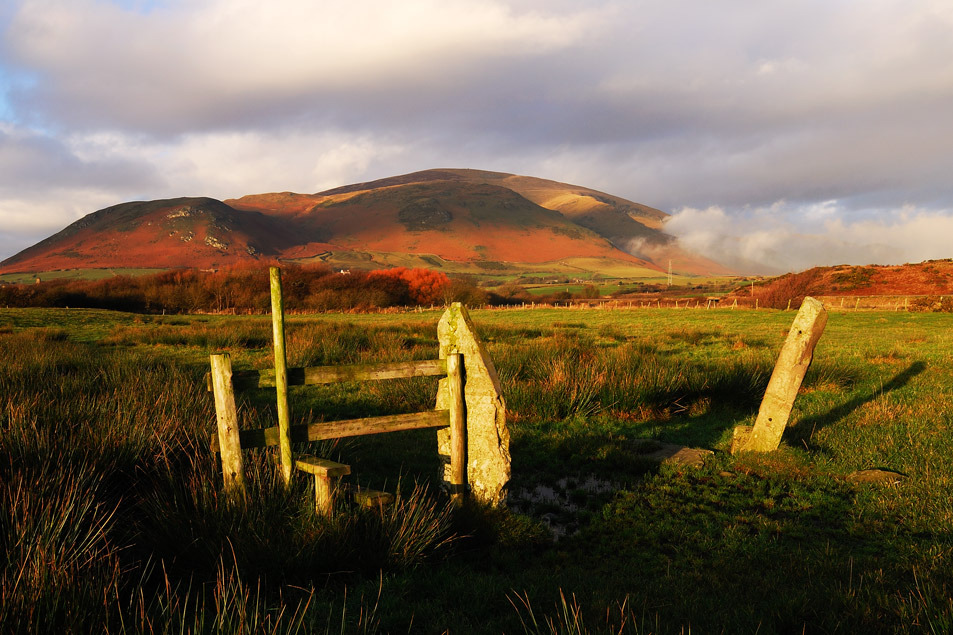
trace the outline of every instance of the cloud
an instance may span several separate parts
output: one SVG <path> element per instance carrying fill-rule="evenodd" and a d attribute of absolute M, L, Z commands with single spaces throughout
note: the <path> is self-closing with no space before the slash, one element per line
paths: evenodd
<path fill-rule="evenodd" d="M 116 196 L 129 196 L 137 191 L 156 190 L 163 182 L 155 167 L 133 152 L 120 154 L 96 151 L 96 144 L 78 143 L 78 151 L 69 140 L 62 140 L 0 122 L 0 237 L 0 260 L 58 231 L 68 224 L 95 210 L 120 202 Z"/>
<path fill-rule="evenodd" d="M 100 150 L 95 139 L 89 139 L 90 143 L 83 143 L 68 139 L 64 140 L 40 133 L 0 123 L 0 193 L 6 192 L 19 194 L 56 191 L 75 187 L 105 189 L 138 187 L 156 182 L 159 178 L 151 165 L 129 152 L 120 157 Z"/>
<path fill-rule="evenodd" d="M 748 233 L 727 252 L 750 255 L 751 263 L 785 262 L 787 244 L 774 235 L 819 237 L 860 262 L 900 256 L 890 240 L 882 250 L 872 222 L 897 230 L 903 210 L 941 229 L 953 209 L 953 117 L 953 5 L 943 0 L 808 0 L 786 3 L 583 0 L 369 0 L 361 2 L 294 0 L 8 0 L 0 9 L 0 228 L 33 205 L 38 219 L 57 229 L 97 206 L 135 198 L 204 194 L 220 198 L 276 190 L 310 191 L 433 167 L 470 167 L 522 173 L 589 186 L 666 210 L 722 210 L 727 238 L 734 222 L 764 224 L 760 238 Z M 798 221 L 798 214 L 814 214 L 810 227 Z M 859 242 L 835 232 L 864 235 Z M 717 224 L 713 213 L 698 221 Z"/>
<path fill-rule="evenodd" d="M 502 2 L 453 0 L 409 0 L 400 3 L 287 0 L 278 5 L 247 0 L 212 0 L 172 3 L 144 14 L 97 0 L 24 0 L 6 33 L 6 49 L 16 63 L 44 76 L 44 81 L 18 97 L 48 119 L 83 127 L 117 126 L 160 134 L 185 133 L 195 129 L 240 126 L 285 115 L 295 118 L 346 116 L 350 105 L 388 95 L 416 94 L 423 99 L 441 99 L 443 94 L 467 90 L 468 78 L 493 61 L 540 55 L 568 45 L 580 38 L 588 21 L 585 10 L 556 15 L 537 11 L 518 11 Z"/>
<path fill-rule="evenodd" d="M 826 201 L 817 205 L 800 207 L 779 202 L 767 208 L 758 208 L 732 214 L 719 207 L 702 209 L 684 208 L 666 220 L 665 230 L 676 236 L 684 247 L 743 272 L 773 274 L 839 264 L 898 264 L 951 257 L 949 237 L 953 235 L 953 214 L 906 207 L 896 213 L 870 212 L 867 218 L 844 219 L 852 216 L 835 201 Z"/>

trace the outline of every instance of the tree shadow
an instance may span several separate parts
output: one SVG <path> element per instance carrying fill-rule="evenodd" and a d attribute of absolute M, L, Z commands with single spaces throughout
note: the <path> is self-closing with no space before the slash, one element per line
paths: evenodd
<path fill-rule="evenodd" d="M 880 395 L 902 388 L 912 379 L 926 369 L 926 364 L 922 361 L 916 361 L 904 370 L 896 375 L 879 389 L 867 395 L 859 395 L 823 414 L 813 416 L 800 420 L 791 432 L 792 440 L 799 440 L 808 445 L 809 438 L 817 431 L 840 421 L 862 406 L 872 401 Z"/>

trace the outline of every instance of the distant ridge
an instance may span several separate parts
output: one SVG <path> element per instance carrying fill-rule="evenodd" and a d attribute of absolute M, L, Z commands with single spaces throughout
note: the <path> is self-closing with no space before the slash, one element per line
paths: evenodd
<path fill-rule="evenodd" d="M 378 266 L 410 259 L 441 268 L 459 265 L 494 270 L 552 262 L 571 262 L 580 268 L 621 267 L 667 270 L 670 259 L 678 272 L 689 273 L 728 273 L 722 266 L 682 251 L 673 238 L 662 231 L 665 212 L 591 189 L 532 177 L 469 169 L 435 169 L 339 187 L 315 194 L 277 193 L 251 195 L 225 201 L 199 197 L 123 203 L 92 213 L 50 237 L 0 263 L 1 273 L 94 268 L 211 268 L 256 261 L 349 262 Z"/>

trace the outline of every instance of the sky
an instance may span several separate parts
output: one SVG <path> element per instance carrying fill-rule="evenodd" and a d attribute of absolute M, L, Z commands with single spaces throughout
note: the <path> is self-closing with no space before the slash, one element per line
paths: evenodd
<path fill-rule="evenodd" d="M 201 195 L 222 199 L 273 191 L 311 192 L 431 168 L 472 168 L 515 173 L 588 186 L 671 213 L 665 228 L 688 248 L 743 271 L 770 273 L 834 264 L 892 264 L 953 257 L 953 2 L 946 0 L 405 0 L 4 0 L 0 5 L 0 261 L 100 208 L 126 201 Z"/>

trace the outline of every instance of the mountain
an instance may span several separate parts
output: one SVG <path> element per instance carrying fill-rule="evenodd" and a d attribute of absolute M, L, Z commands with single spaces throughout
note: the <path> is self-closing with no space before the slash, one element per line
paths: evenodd
<path fill-rule="evenodd" d="M 59 269 L 132 267 L 151 268 L 206 267 L 278 253 L 294 244 L 294 233 L 278 219 L 263 214 L 237 210 L 218 200 L 199 197 L 125 203 L 91 213 L 52 236 L 0 263 L 0 272 L 47 271 Z"/>
<path fill-rule="evenodd" d="M 685 253 L 661 229 L 666 213 L 591 189 L 535 178 L 487 171 L 442 169 L 426 171 L 337 188 L 315 194 L 277 193 L 252 195 L 223 202 L 208 198 L 183 198 L 121 204 L 92 213 L 54 235 L 0 263 L 0 273 L 101 268 L 214 268 L 247 261 L 268 260 L 365 264 L 371 267 L 404 264 L 461 270 L 500 270 L 554 263 L 594 271 L 604 267 L 663 271 L 670 265 L 685 273 L 725 273 L 718 264 Z"/>

